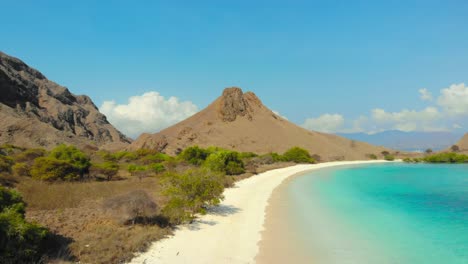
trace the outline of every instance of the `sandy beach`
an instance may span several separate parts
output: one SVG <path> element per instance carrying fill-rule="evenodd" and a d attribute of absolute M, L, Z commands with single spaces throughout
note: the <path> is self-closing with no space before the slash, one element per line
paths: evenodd
<path fill-rule="evenodd" d="M 308 165 L 300 165 L 269 171 L 238 182 L 234 188 L 226 189 L 224 193 L 225 197 L 220 206 L 214 208 L 206 215 L 200 217 L 192 224 L 179 227 L 173 236 L 154 243 L 147 252 L 138 255 L 129 263 L 189 263 L 193 264 L 200 263 L 255 263 L 259 250 L 259 246 L 265 226 L 265 219 L 268 205 L 273 192 L 284 181 L 292 176 L 318 169 L 336 166 L 375 163 L 386 161 L 342 161 Z M 261 260 L 265 258 L 265 252 L 262 252 Z"/>

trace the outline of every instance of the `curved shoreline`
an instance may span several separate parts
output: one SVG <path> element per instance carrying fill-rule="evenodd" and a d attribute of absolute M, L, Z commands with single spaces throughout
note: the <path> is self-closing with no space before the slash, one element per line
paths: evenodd
<path fill-rule="evenodd" d="M 201 216 L 192 224 L 179 227 L 172 236 L 154 243 L 147 251 L 136 256 L 130 263 L 195 263 L 254 263 L 259 252 L 259 244 L 262 239 L 262 233 L 265 228 L 265 221 L 273 192 L 288 178 L 319 169 L 338 166 L 388 162 L 379 160 L 370 161 L 346 161 L 294 166 L 268 171 L 251 177 L 236 183 L 235 187 L 226 189 L 224 193 L 225 198 L 219 206 L 212 209 L 207 215 Z"/>

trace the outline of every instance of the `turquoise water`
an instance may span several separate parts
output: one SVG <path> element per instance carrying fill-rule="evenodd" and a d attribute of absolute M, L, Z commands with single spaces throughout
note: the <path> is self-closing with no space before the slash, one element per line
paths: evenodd
<path fill-rule="evenodd" d="M 305 251 L 310 253 L 318 263 L 451 263 L 468 263 L 468 165 L 447 165 L 407 164 L 394 163 L 390 164 L 369 165 L 319 170 L 292 180 L 286 187 L 290 219 L 290 227 L 296 233 L 300 234 L 297 242 Z"/>

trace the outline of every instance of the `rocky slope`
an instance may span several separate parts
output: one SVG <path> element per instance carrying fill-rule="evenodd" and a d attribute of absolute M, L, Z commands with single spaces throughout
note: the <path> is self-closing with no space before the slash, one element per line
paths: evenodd
<path fill-rule="evenodd" d="M 456 145 L 458 146 L 461 152 L 465 152 L 468 153 L 468 133 L 465 133 L 465 134 Z"/>
<path fill-rule="evenodd" d="M 122 148 L 130 143 L 130 139 L 121 133 L 108 122 L 105 116 L 101 114 L 90 98 L 84 95 L 76 96 L 67 89 L 49 80 L 38 71 L 30 67 L 20 60 L 0 52 L 0 144 L 7 143 L 25 147 L 39 147 L 50 148 L 61 143 L 73 144 L 82 147 L 117 149 Z"/>
<path fill-rule="evenodd" d="M 294 146 L 298 146 L 308 149 L 310 153 L 320 155 L 323 160 L 338 160 L 345 159 L 350 160 L 365 159 L 367 154 L 373 153 L 378 154 L 385 149 L 357 141 L 349 140 L 339 136 L 310 131 L 302 128 L 278 116 L 265 106 L 255 94 L 251 92 L 243 93 L 240 88 L 226 88 L 220 97 L 202 111 L 183 121 L 156 134 L 143 134 L 128 147 L 132 150 L 143 148 L 154 148 L 169 154 L 174 154 L 189 146 L 196 145 L 204 147 L 215 146 L 242 151 L 260 153 L 276 152 L 281 153 Z"/>

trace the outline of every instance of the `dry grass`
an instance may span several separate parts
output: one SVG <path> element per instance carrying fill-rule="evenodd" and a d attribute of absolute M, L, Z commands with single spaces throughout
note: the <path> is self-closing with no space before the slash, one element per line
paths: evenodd
<path fill-rule="evenodd" d="M 144 190 L 158 206 L 165 205 L 165 198 L 160 194 L 161 187 L 159 178 L 146 178 L 139 180 L 134 178 L 121 181 L 101 182 L 87 182 L 75 183 L 67 182 L 55 184 L 45 183 L 22 177 L 17 187 L 28 204 L 27 211 L 27 218 L 48 227 L 53 233 L 62 238 L 61 243 L 63 247 L 58 256 L 52 256 L 57 264 L 65 259 L 73 259 L 78 260 L 82 263 L 120 263 L 131 258 L 134 253 L 145 249 L 150 243 L 162 238 L 173 231 L 169 227 L 159 226 L 160 222 L 155 221 L 146 225 L 125 226 L 115 220 L 115 216 L 103 210 L 103 200 L 140 190 Z"/>
<path fill-rule="evenodd" d="M 160 186 L 158 178 L 145 178 L 143 179 L 130 179 L 122 181 L 100 182 L 66 182 L 53 184 L 27 179 L 19 183 L 17 187 L 23 196 L 28 205 L 28 209 L 35 210 L 49 210 L 56 209 L 75 208 L 85 204 L 86 202 L 95 201 L 100 201 L 103 199 L 141 189 L 146 191 L 154 197 L 157 203 L 163 199 L 160 194 Z"/>

